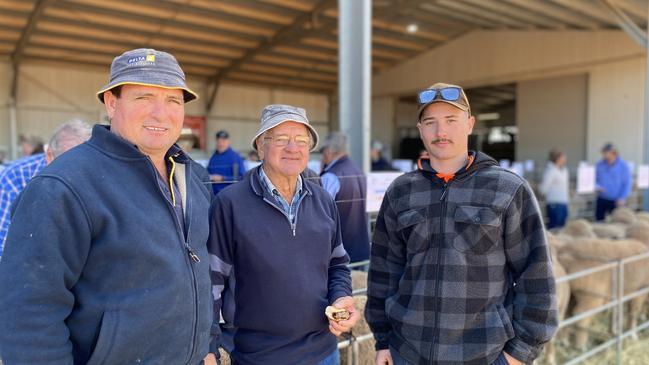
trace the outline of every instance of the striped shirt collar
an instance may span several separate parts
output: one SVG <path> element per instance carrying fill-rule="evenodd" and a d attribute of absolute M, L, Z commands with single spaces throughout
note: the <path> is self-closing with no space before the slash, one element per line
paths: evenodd
<path fill-rule="evenodd" d="M 280 205 L 284 211 L 290 218 L 292 221 L 294 218 L 295 212 L 303 192 L 303 185 L 302 178 L 299 174 L 297 178 L 296 191 L 291 201 L 290 205 L 279 192 L 272 182 L 268 177 L 265 172 L 262 165 L 258 168 L 261 183 L 265 190 L 270 193 Z"/>

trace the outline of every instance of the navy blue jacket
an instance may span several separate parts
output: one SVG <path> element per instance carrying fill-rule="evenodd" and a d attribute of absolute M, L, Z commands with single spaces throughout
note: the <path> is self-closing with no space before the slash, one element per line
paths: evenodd
<path fill-rule="evenodd" d="M 158 185 L 157 172 L 150 159 L 132 145 L 112 133 L 105 126 L 95 126 L 90 140 L 59 157 L 30 182 L 16 204 L 0 268 L 0 351 L 4 365 L 25 364 L 53 365 L 88 364 L 198 364 L 208 352 L 212 319 L 212 300 L 206 244 L 208 236 L 208 211 L 212 194 L 206 186 L 207 173 L 174 145 L 175 175 L 180 190 L 187 192 L 184 199 L 186 240 L 172 207 Z M 190 260 L 187 245 L 199 256 L 200 262 Z"/>
<path fill-rule="evenodd" d="M 339 178 L 340 188 L 335 197 L 336 204 L 341 218 L 341 223 L 343 242 L 345 249 L 348 253 L 352 262 L 364 261 L 369 259 L 370 251 L 368 219 L 365 207 L 366 193 L 366 178 L 362 171 L 350 160 L 348 156 L 343 156 L 338 159 L 330 168 L 326 168 L 321 175 L 327 173 L 331 173 L 335 175 Z"/>
<path fill-rule="evenodd" d="M 211 233 L 209 245 L 216 315 L 221 310 L 225 322 L 223 331 L 233 334 L 233 349 L 229 349 L 237 365 L 269 364 L 296 365 L 316 364 L 337 349 L 335 336 L 329 332 L 327 319 L 324 313 L 325 307 L 340 297 L 351 295 L 351 280 L 348 265 L 349 259 L 343 248 L 338 214 L 333 199 L 318 185 L 308 180 L 303 180 L 303 194 L 296 214 L 295 233 L 287 216 L 272 196 L 261 184 L 258 168 L 249 171 L 242 182 L 226 188 L 215 198 L 211 215 Z M 219 327 L 216 321 L 212 333 L 219 334 Z M 211 349 L 216 349 L 217 341 Z"/>
<path fill-rule="evenodd" d="M 230 147 L 222 153 L 215 151 L 211 157 L 208 164 L 207 169 L 210 174 L 217 174 L 223 176 L 223 182 L 213 183 L 212 186 L 214 193 L 217 194 L 226 187 L 233 183 L 232 182 L 241 180 L 245 172 L 244 162 L 240 155 Z"/>

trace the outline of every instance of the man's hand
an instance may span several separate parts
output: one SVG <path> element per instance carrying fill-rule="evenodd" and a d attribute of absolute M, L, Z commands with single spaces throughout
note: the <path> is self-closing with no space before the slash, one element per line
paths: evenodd
<path fill-rule="evenodd" d="M 223 176 L 218 174 L 214 174 L 210 175 L 211 182 L 219 182 L 223 181 Z"/>
<path fill-rule="evenodd" d="M 617 207 L 623 207 L 625 204 L 625 200 L 623 199 L 619 199 L 615 201 L 616 208 Z"/>
<path fill-rule="evenodd" d="M 207 353 L 209 354 L 204 358 L 204 365 L 217 365 L 218 363 L 215 354 L 211 353 Z"/>
<path fill-rule="evenodd" d="M 356 311 L 354 304 L 354 299 L 350 296 L 346 296 L 338 298 L 332 305 L 332 306 L 339 308 L 346 309 L 350 313 L 350 317 L 348 320 L 340 321 L 329 320 L 329 328 L 330 332 L 337 336 L 338 336 L 344 332 L 349 332 L 351 329 L 357 322 L 360 318 L 360 312 Z"/>
<path fill-rule="evenodd" d="M 505 352 L 503 352 L 505 358 L 510 365 L 524 365 L 523 362 L 520 361 L 516 359 L 507 353 Z"/>
<path fill-rule="evenodd" d="M 381 350 L 377 350 L 376 356 L 375 365 L 393 365 L 393 361 L 389 349 L 385 349 Z"/>

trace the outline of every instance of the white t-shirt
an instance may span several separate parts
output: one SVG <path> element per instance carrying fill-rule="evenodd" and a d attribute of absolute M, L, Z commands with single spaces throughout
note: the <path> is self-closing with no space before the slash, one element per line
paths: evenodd
<path fill-rule="evenodd" d="M 563 204 L 568 204 L 569 198 L 569 176 L 567 167 L 559 168 L 552 162 L 548 162 L 539 188 L 540 192 L 544 195 L 548 204 L 558 203 Z"/>

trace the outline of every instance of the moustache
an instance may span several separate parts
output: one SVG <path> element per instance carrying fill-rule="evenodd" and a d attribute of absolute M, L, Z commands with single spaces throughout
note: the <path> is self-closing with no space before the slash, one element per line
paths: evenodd
<path fill-rule="evenodd" d="M 443 138 L 439 139 L 436 139 L 431 142 L 431 144 L 435 144 L 441 142 L 453 143 L 452 140 Z"/>

